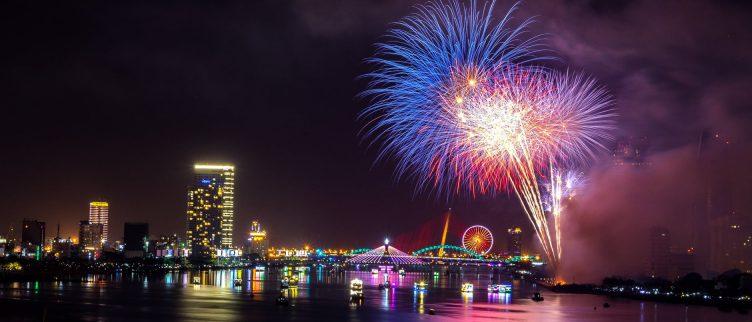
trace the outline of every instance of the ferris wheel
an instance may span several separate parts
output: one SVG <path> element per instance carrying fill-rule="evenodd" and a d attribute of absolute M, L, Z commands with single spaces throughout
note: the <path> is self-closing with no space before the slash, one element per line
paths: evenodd
<path fill-rule="evenodd" d="M 493 245 L 493 236 L 490 230 L 483 226 L 479 225 L 475 225 L 466 229 L 463 234 L 462 239 L 462 244 L 463 248 L 482 254 L 488 253 L 491 249 Z"/>

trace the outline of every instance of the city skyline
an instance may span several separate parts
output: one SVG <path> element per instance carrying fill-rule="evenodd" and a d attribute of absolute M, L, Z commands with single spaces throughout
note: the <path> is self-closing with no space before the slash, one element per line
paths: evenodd
<path fill-rule="evenodd" d="M 11 86 L 1 100 L 8 110 L 0 137 L 8 184 L 0 188 L 4 204 L 0 235 L 6 235 L 12 223 L 18 236 L 23 218 L 35 218 L 47 223 L 47 237 L 59 222 L 63 236 L 77 236 L 79 222 L 88 218 L 88 202 L 102 199 L 110 202 L 109 238 L 122 239 L 124 222 L 149 222 L 150 234 L 163 235 L 185 232 L 185 188 L 191 183 L 194 162 L 227 162 L 236 166 L 235 243 L 239 244 L 251 221 L 257 218 L 274 236 L 275 243 L 290 245 L 310 243 L 347 246 L 370 245 L 386 236 L 408 232 L 452 208 L 458 220 L 485 225 L 497 234 L 517 225 L 530 232 L 529 223 L 510 195 L 447 199 L 415 192 L 413 180 L 395 181 L 392 160 L 373 165 L 379 154 L 358 136 L 366 124 L 356 116 L 369 102 L 358 97 L 367 84 L 358 77 L 372 69 L 362 60 L 373 55 L 376 43 L 393 22 L 412 12 L 412 2 L 311 5 L 301 1 L 278 4 L 261 2 L 217 7 L 208 13 L 199 4 L 186 4 L 188 19 L 168 4 L 141 5 L 162 18 L 157 19 L 127 5 L 51 5 L 36 9 L 21 3 L 10 4 L 9 12 L 20 13 L 2 22 L 10 46 L 4 78 Z M 562 58 L 561 65 L 588 72 L 612 92 L 619 117 L 614 150 L 618 140 L 646 138 L 650 145 L 644 150 L 636 144 L 616 161 L 607 151 L 591 166 L 589 187 L 580 194 L 582 203 L 573 214 L 572 241 L 583 248 L 568 253 L 584 263 L 617 254 L 613 267 L 580 267 L 587 276 L 615 270 L 645 271 L 644 265 L 619 241 L 645 235 L 650 226 L 669 226 L 675 247 L 689 247 L 699 243 L 737 243 L 720 237 L 734 221 L 752 212 L 748 196 L 752 188 L 742 179 L 750 177 L 748 90 L 751 63 L 745 53 L 751 36 L 744 26 L 746 4 L 701 2 L 688 6 L 676 3 L 567 3 L 533 1 L 519 6 L 518 17 L 545 16 L 529 30 L 534 34 L 552 34 L 545 44 Z M 718 246 L 697 247 L 697 256 L 720 261 Z M 650 246 L 647 236 L 636 241 L 643 250 Z M 369 231 L 340 227 L 359 227 L 369 219 Z M 141 21 L 123 29 L 122 21 Z M 57 21 L 63 14 L 77 19 Z M 505 11 L 511 3 L 498 3 Z"/>
<path fill-rule="evenodd" d="M 186 0 L 175 2 L 59 2 L 13 1 L 0 4 L 2 107 L 0 134 L 0 205 L 0 321 L 241 321 L 549 321 L 751 321 L 752 301 L 752 18 L 752 1 L 550 0 L 274 0 L 206 2 Z"/>

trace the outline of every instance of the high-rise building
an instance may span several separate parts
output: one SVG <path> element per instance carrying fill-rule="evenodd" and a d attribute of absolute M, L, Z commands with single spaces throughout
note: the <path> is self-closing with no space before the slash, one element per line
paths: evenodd
<path fill-rule="evenodd" d="M 188 227 L 186 235 L 192 249 L 194 256 L 205 256 L 215 254 L 217 250 L 233 248 L 234 192 L 234 166 L 218 164 L 194 164 L 195 179 L 194 184 L 189 188 L 187 206 Z"/>
<path fill-rule="evenodd" d="M 22 224 L 22 237 L 21 241 L 23 247 L 38 246 L 43 247 L 45 241 L 46 227 L 45 222 L 40 221 L 33 219 L 23 219 Z"/>
<path fill-rule="evenodd" d="M 645 154 L 649 146 L 648 138 L 643 136 L 644 137 L 633 137 L 617 140 L 612 152 L 613 161 L 615 166 L 627 166 L 637 168 L 649 165 L 650 163 L 646 161 Z"/>
<path fill-rule="evenodd" d="M 682 252 L 672 252 L 671 257 L 671 274 L 670 278 L 677 279 L 682 277 L 692 272 L 695 272 L 695 260 L 693 250 L 689 249 L 689 250 Z"/>
<path fill-rule="evenodd" d="M 522 256 L 522 231 L 520 227 L 515 227 L 508 229 L 508 251 L 509 255 L 514 256 Z"/>
<path fill-rule="evenodd" d="M 247 244 L 248 246 L 245 252 L 248 255 L 254 255 L 265 259 L 268 246 L 267 232 L 263 230 L 258 221 L 254 221 L 251 223 L 251 227 Z"/>
<path fill-rule="evenodd" d="M 146 251 L 149 234 L 149 227 L 148 223 L 130 223 L 126 222 L 124 225 L 124 253 L 126 258 L 139 257 L 143 257 Z"/>
<path fill-rule="evenodd" d="M 101 224 L 103 228 L 102 237 L 102 243 L 107 243 L 109 236 L 109 206 L 108 202 L 102 201 L 94 201 L 89 203 L 89 223 L 94 224 Z"/>
<path fill-rule="evenodd" d="M 648 274 L 653 277 L 668 278 L 670 277 L 672 269 L 671 260 L 672 262 L 672 257 L 670 249 L 670 235 L 668 229 L 663 227 L 652 227 L 649 234 L 650 246 Z"/>
<path fill-rule="evenodd" d="M 80 222 L 79 227 L 79 245 L 82 250 L 89 251 L 96 251 L 101 249 L 102 245 L 104 228 L 103 224 L 96 223 L 92 223 L 89 221 L 85 220 Z"/>

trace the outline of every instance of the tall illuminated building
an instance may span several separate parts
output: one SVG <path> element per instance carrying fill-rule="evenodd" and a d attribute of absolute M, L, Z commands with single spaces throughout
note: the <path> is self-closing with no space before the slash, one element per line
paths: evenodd
<path fill-rule="evenodd" d="M 108 202 L 104 201 L 94 201 L 89 203 L 89 224 L 102 224 L 102 237 L 101 244 L 107 243 L 109 235 L 109 229 L 108 231 L 109 221 L 109 206 Z"/>
<path fill-rule="evenodd" d="M 510 256 L 522 256 L 522 231 L 520 227 L 516 227 L 508 229 L 508 251 Z"/>
<path fill-rule="evenodd" d="M 195 256 L 210 256 L 218 250 L 233 248 L 234 195 L 234 166 L 225 164 L 194 164 L 195 179 L 193 185 L 189 188 L 187 206 L 188 227 L 186 236 Z"/>
<path fill-rule="evenodd" d="M 97 223 L 92 223 L 89 221 L 80 221 L 79 226 L 79 242 L 80 248 L 84 251 L 96 251 L 101 250 L 102 246 L 102 242 L 104 233 L 104 225 Z"/>
<path fill-rule="evenodd" d="M 251 224 L 248 241 L 247 245 L 246 254 L 251 255 L 256 255 L 261 258 L 265 258 L 268 247 L 268 243 L 267 234 L 266 230 L 263 230 L 259 222 L 254 220 Z"/>

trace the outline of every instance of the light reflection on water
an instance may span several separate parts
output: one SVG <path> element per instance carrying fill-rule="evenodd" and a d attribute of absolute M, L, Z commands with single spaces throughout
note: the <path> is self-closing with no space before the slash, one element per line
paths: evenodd
<path fill-rule="evenodd" d="M 752 321 L 749 316 L 732 313 L 722 313 L 711 307 L 686 307 L 679 305 L 644 303 L 636 301 L 608 299 L 599 296 L 549 293 L 541 290 L 546 300 L 538 303 L 529 300 L 532 292 L 539 291 L 535 286 L 523 281 L 513 281 L 513 292 L 509 294 L 488 294 L 486 288 L 489 283 L 504 281 L 504 276 L 494 276 L 485 272 L 466 272 L 461 275 L 453 275 L 426 273 L 408 273 L 404 277 L 392 271 L 387 278 L 393 287 L 381 291 L 377 286 L 385 280 L 384 274 L 373 275 L 368 271 L 333 274 L 323 269 L 313 269 L 304 272 L 284 271 L 270 268 L 266 271 L 253 269 L 177 272 L 142 277 L 128 273 L 109 276 L 89 275 L 80 282 L 63 281 L 49 282 L 14 282 L 0 285 L 0 310 L 8 315 L 7 321 L 37 319 L 39 312 L 45 312 L 47 321 L 90 320 L 142 320 L 146 319 L 171 320 L 245 320 L 249 318 L 292 320 L 299 319 L 337 321 L 346 320 L 369 321 L 401 321 L 420 320 L 422 315 L 434 309 L 436 320 L 472 321 L 484 319 L 526 321 L 641 321 L 645 322 L 672 321 Z M 357 277 L 365 282 L 365 300 L 361 305 L 347 304 L 349 280 Z M 299 286 L 280 290 L 280 279 L 287 274 L 295 274 L 300 279 Z M 290 299 L 290 307 L 275 306 L 275 300 L 281 293 Z M 413 282 L 426 281 L 429 290 L 422 292 L 413 290 Z M 475 289 L 474 293 L 460 293 L 460 285 L 466 282 L 472 283 Z M 604 309 L 601 305 L 608 300 L 612 308 Z"/>

